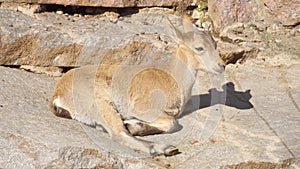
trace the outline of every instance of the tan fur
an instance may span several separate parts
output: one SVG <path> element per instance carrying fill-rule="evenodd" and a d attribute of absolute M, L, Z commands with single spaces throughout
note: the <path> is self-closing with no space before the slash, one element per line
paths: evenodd
<path fill-rule="evenodd" d="M 124 50 L 129 52 L 139 54 L 136 57 L 130 58 L 128 53 L 120 53 L 121 57 L 117 59 L 112 57 L 113 53 L 104 56 L 100 64 L 93 66 L 87 66 L 69 71 L 57 82 L 55 89 L 50 101 L 50 109 L 57 116 L 75 119 L 83 123 L 93 126 L 100 126 L 104 128 L 112 138 L 119 141 L 125 145 L 137 150 L 148 152 L 152 155 L 173 155 L 178 153 L 178 149 L 172 145 L 160 144 L 141 140 L 134 137 L 136 135 L 141 136 L 175 131 L 178 125 L 176 119 L 182 111 L 186 103 L 190 98 L 192 89 L 196 75 L 195 70 L 201 68 L 200 63 L 203 62 L 211 72 L 218 73 L 224 71 L 224 63 L 220 58 L 214 46 L 214 42 L 210 35 L 197 30 L 190 22 L 183 21 L 184 32 L 181 32 L 174 27 L 168 19 L 166 19 L 166 29 L 168 34 L 179 44 L 174 56 L 163 56 L 149 48 L 150 44 L 142 47 L 131 48 L 132 51 Z M 130 79 L 130 71 L 135 70 L 130 64 L 141 66 L 145 63 L 145 56 L 148 56 L 151 51 L 157 59 L 164 58 L 170 58 L 166 65 L 155 68 L 156 64 L 140 69 L 138 66 Z M 120 70 L 125 62 L 130 65 L 127 71 L 122 69 L 120 74 Z"/>
<path fill-rule="evenodd" d="M 162 90 L 163 93 L 167 99 L 165 100 L 167 101 L 166 106 L 170 108 L 175 107 L 173 108 L 179 107 L 178 102 L 180 98 L 180 90 L 175 79 L 170 75 L 163 71 L 158 69 L 146 69 L 137 74 L 132 81 L 130 88 L 129 87 L 128 95 L 130 95 L 130 101 L 133 105 L 133 107 L 134 107 L 141 112 L 145 112 L 146 111 L 152 107 L 158 105 L 151 105 L 152 103 L 147 96 L 151 96 L 151 93 L 156 91 L 157 90 Z M 179 112 L 175 114 L 172 116 L 176 116 Z"/>

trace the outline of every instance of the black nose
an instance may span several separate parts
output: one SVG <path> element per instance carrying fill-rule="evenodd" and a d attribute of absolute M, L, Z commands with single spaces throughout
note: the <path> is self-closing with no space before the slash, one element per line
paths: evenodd
<path fill-rule="evenodd" d="M 224 70 L 225 70 L 225 64 L 219 64 L 221 63 L 218 64 L 221 69 Z"/>

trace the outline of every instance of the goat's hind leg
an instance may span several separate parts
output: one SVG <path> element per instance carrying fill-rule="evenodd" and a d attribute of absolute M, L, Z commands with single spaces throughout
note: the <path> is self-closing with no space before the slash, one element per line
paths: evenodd
<path fill-rule="evenodd" d="M 131 119 L 124 120 L 124 124 L 127 130 L 128 130 L 131 135 L 136 136 L 143 136 L 157 134 L 163 133 L 166 132 L 156 127 L 151 125 L 151 123 L 146 122 L 136 118 L 129 118 Z"/>
<path fill-rule="evenodd" d="M 131 134 L 135 136 L 143 136 L 157 134 L 165 133 L 169 133 L 177 131 L 181 129 L 182 128 L 178 123 L 175 117 L 169 115 L 165 113 L 162 113 L 160 116 L 151 122 L 147 122 L 136 118 L 134 117 L 127 119 L 124 120 L 124 124 L 129 132 Z"/>
<path fill-rule="evenodd" d="M 133 135 L 131 135 L 125 127 L 122 118 L 114 108 L 113 105 L 107 102 L 102 100 L 100 105 L 101 109 L 100 114 L 102 120 L 101 120 L 103 124 L 102 125 L 105 129 L 111 136 L 114 139 L 133 149 L 140 150 L 145 152 L 149 152 L 152 156 L 157 155 L 165 155 L 167 156 L 174 155 L 178 153 L 178 149 L 174 146 L 170 145 L 160 144 L 143 140 L 135 138 Z"/>

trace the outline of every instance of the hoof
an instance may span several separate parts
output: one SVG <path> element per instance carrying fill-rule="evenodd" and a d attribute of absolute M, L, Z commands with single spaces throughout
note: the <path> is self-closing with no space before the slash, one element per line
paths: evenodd
<path fill-rule="evenodd" d="M 169 146 L 165 148 L 164 153 L 165 156 L 171 156 L 175 155 L 179 153 L 179 149 L 177 147 L 171 146 Z"/>
<path fill-rule="evenodd" d="M 150 150 L 150 155 L 153 156 L 165 155 L 166 156 L 172 156 L 178 154 L 179 154 L 179 149 L 177 147 L 170 145 L 168 146 L 167 146 L 159 151 L 159 149 L 155 149 L 153 146 Z"/>

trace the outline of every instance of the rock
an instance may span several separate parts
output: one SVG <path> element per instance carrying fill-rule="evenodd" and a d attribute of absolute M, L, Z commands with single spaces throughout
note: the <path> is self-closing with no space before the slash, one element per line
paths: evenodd
<path fill-rule="evenodd" d="M 107 12 L 102 15 L 98 16 L 84 18 L 80 18 L 72 16 L 65 16 L 52 13 L 40 14 L 36 14 L 34 18 L 21 13 L 5 9 L 0 10 L 0 24 L 1 31 L 0 36 L 0 65 L 20 65 L 43 66 L 50 66 L 71 67 L 84 65 L 98 63 L 101 58 L 107 51 L 123 47 L 135 41 L 147 41 L 155 43 L 161 43 L 161 45 L 166 45 L 157 37 L 157 33 L 164 34 L 164 29 L 160 23 L 163 19 L 161 14 L 148 15 L 148 12 L 143 14 L 139 14 L 139 18 L 133 16 L 122 20 L 118 20 L 118 14 L 111 12 Z M 141 33 L 147 34 L 147 36 L 141 36 Z M 170 14 L 170 18 L 174 17 Z"/>
<path fill-rule="evenodd" d="M 24 14 L 10 10 L 4 9 L 0 10 L 1 19 L 0 24 L 1 31 L 0 36 L 0 65 L 14 65 L 18 66 L 23 65 L 52 67 L 50 66 L 67 67 L 74 67 L 98 63 L 105 54 L 110 50 L 116 50 L 128 45 L 135 41 L 142 42 L 147 42 L 159 45 L 163 48 L 169 45 L 164 42 L 166 38 L 162 23 L 163 19 L 163 15 L 167 15 L 175 22 L 179 21 L 179 18 L 172 16 L 173 10 L 161 8 L 144 8 L 138 14 L 134 14 L 129 17 L 120 17 L 119 13 L 111 12 L 105 12 L 99 15 L 85 17 L 69 16 L 60 15 L 53 13 L 34 14 L 34 18 Z M 252 21 L 248 23 L 235 23 L 224 28 L 220 33 L 220 53 L 227 63 L 235 63 L 238 59 L 245 60 L 245 58 L 255 58 L 260 51 L 267 62 L 273 63 L 271 56 L 287 56 L 285 55 L 278 55 L 283 51 L 291 55 L 288 58 L 299 58 L 299 27 L 286 30 L 280 25 L 275 23 L 270 25 L 261 21 Z M 210 25 L 204 25 L 208 30 Z M 221 44 L 223 41 L 228 43 Z M 287 58 L 283 58 L 282 61 L 286 60 Z"/>
<path fill-rule="evenodd" d="M 265 54 L 270 57 L 262 60 L 272 60 L 273 55 L 283 60 L 270 65 L 270 62 L 251 62 L 255 59 L 249 59 L 242 64 L 227 64 L 225 77 L 220 76 L 216 77 L 200 71 L 192 92 L 193 96 L 186 110 L 178 119 L 182 129 L 173 133 L 147 136 L 142 139 L 175 145 L 180 149 L 181 153 L 175 156 L 150 158 L 147 153 L 137 152 L 111 139 L 107 134 L 73 120 L 64 119 L 54 116 L 48 109 L 49 98 L 53 90 L 57 78 L 50 77 L 25 71 L 0 66 L 1 73 L 0 78 L 0 168 L 126 168 L 213 168 L 246 166 L 252 168 L 259 166 L 278 166 L 282 164 L 290 167 L 299 168 L 299 162 L 300 150 L 298 145 L 300 122 L 299 110 L 300 96 L 299 85 L 300 63 L 298 48 L 299 36 L 287 37 L 284 31 L 265 33 L 266 27 L 262 24 L 239 24 L 227 29 L 221 36 L 219 42 L 220 53 L 228 63 L 238 60 L 237 56 L 250 57 L 258 47 L 264 47 L 265 51 L 258 54 L 259 60 Z M 138 47 L 142 48 L 141 44 L 151 44 L 157 48 L 151 48 L 162 52 L 171 52 L 175 46 L 165 34 L 162 25 L 162 10 L 158 13 L 149 10 L 118 19 L 117 23 L 113 23 L 107 19 L 97 16 L 82 18 L 71 16 L 58 15 L 53 13 L 35 14 L 33 18 L 18 12 L 7 10 L 0 10 L 1 17 L 0 24 L 1 29 L 0 54 L 1 64 L 14 65 L 32 65 L 22 67 L 32 71 L 42 71 L 39 66 L 82 66 L 88 64 L 96 64 L 105 55 L 131 54 L 138 51 Z M 178 26 L 180 19 L 168 14 L 173 23 Z M 220 96 L 226 96 L 226 100 L 222 105 L 215 95 Z M 280 39 L 280 43 L 275 43 L 275 39 Z M 214 110 L 222 110 L 217 115 Z M 289 56 L 295 56 L 293 62 Z M 282 30 L 281 26 L 275 29 Z"/>
<path fill-rule="evenodd" d="M 278 166 L 283 165 L 292 169 L 299 167 L 299 160 L 300 150 L 298 144 L 300 137 L 299 130 L 300 126 L 299 106 L 300 80 L 298 76 L 300 72 L 299 65 L 292 65 L 288 67 L 275 68 L 264 65 L 248 64 L 240 65 L 227 65 L 226 79 L 227 83 L 223 85 L 223 90 L 226 90 L 226 104 L 222 106 L 221 121 L 216 121 L 218 127 L 212 131 L 212 136 L 205 142 L 200 139 L 207 118 L 211 116 L 210 111 L 216 107 L 210 104 L 213 90 L 222 95 L 222 89 L 213 88 L 212 79 L 203 72 L 200 72 L 193 92 L 194 96 L 189 107 L 190 111 L 185 112 L 179 119 L 182 129 L 174 133 L 149 136 L 142 138 L 147 140 L 174 144 L 179 147 L 182 153 L 171 157 L 160 157 L 150 158 L 146 153 L 136 152 L 112 140 L 104 133 L 74 120 L 65 119 L 54 116 L 48 109 L 48 100 L 54 87 L 56 80 L 50 77 L 10 68 L 0 67 L 1 74 L 0 79 L 0 146 L 1 150 L 0 161 L 0 168 L 90 168 L 176 168 L 180 169 L 187 168 L 197 168 L 205 166 L 212 168 L 231 167 L 236 166 L 253 168 L 257 166 Z"/>
<path fill-rule="evenodd" d="M 278 163 L 264 162 L 255 162 L 251 161 L 233 165 L 229 165 L 224 167 L 225 169 L 229 168 L 240 169 L 249 168 L 264 169 L 268 168 L 277 169 L 285 168 L 286 169 L 292 169 L 296 167 L 294 166 L 299 166 L 300 164 L 300 159 L 295 158 L 291 158 L 291 159 L 284 160 L 282 163 Z"/>
<path fill-rule="evenodd" d="M 208 3 L 208 12 L 214 24 L 214 27 L 217 32 L 219 32 L 225 27 L 237 22 L 245 23 L 253 20 L 258 12 L 258 5 L 255 0 L 239 0 L 235 1 L 219 0 L 209 0 Z"/>
<path fill-rule="evenodd" d="M 297 27 L 287 29 L 279 24 L 272 24 L 268 26 L 266 23 L 253 21 L 248 23 L 235 23 L 231 25 L 224 28 L 219 35 L 218 48 L 223 59 L 228 63 L 234 63 L 238 60 L 242 62 L 249 59 L 246 58 L 254 58 L 256 59 L 251 61 L 259 62 L 262 61 L 267 63 L 271 65 L 288 65 L 300 62 L 300 56 L 299 54 L 300 50 L 298 44 L 300 41 L 300 36 L 297 36 Z M 291 34 L 291 31 L 294 31 L 295 36 Z"/>
<path fill-rule="evenodd" d="M 269 24 L 280 21 L 283 25 L 287 26 L 291 26 L 296 25 L 300 22 L 300 15 L 299 13 L 300 9 L 300 5 L 298 1 L 282 0 L 257 0 L 259 1 L 251 0 L 240 0 L 236 1 L 216 0 L 208 0 L 208 12 L 214 24 L 214 28 L 215 28 L 217 32 L 221 32 L 225 28 L 237 22 L 242 23 L 257 21 L 263 21 Z"/>
<path fill-rule="evenodd" d="M 283 25 L 287 26 L 291 26 L 296 25 L 300 23 L 300 5 L 299 1 L 283 0 L 262 0 L 263 2 L 270 10 Z"/>
<path fill-rule="evenodd" d="M 143 7 L 162 6 L 173 6 L 181 2 L 180 0 L 163 0 L 165 1 L 149 0 L 139 1 L 133 0 L 135 1 L 127 0 L 107 0 L 83 1 L 62 0 L 17 0 L 13 2 L 32 4 L 32 3 L 39 4 L 55 4 L 67 6 L 69 5 L 74 6 L 88 6 L 107 7 Z M 12 2 L 9 0 L 1 0 L 0 2 Z"/>
<path fill-rule="evenodd" d="M 49 98 L 53 90 L 55 83 L 58 78 L 0 66 L 0 151 L 0 168 L 179 168 L 243 168 L 274 167 L 299 168 L 299 162 L 300 150 L 298 141 L 300 137 L 299 129 L 300 125 L 299 107 L 300 99 L 300 78 L 299 38 L 296 31 L 294 36 L 288 38 L 280 25 L 276 25 L 271 29 L 262 22 L 252 22 L 248 24 L 238 23 L 228 27 L 221 33 L 218 47 L 222 56 L 227 63 L 233 63 L 237 61 L 237 65 L 227 64 L 225 77 L 215 77 L 204 72 L 199 72 L 189 105 L 179 119 L 182 129 L 173 133 L 142 137 L 147 140 L 172 144 L 180 148 L 181 154 L 170 157 L 159 156 L 152 159 L 145 153 L 135 151 L 111 139 L 107 134 L 73 120 L 64 119 L 54 116 L 48 109 Z M 163 52 L 170 52 L 174 47 L 169 37 L 165 36 L 162 24 L 162 15 L 166 11 L 152 8 L 130 16 L 120 18 L 113 13 L 108 13 L 103 16 L 95 16 L 81 17 L 58 15 L 54 13 L 36 14 L 32 17 L 12 10 L 0 10 L 0 65 L 19 66 L 33 72 L 48 72 L 47 65 L 52 72 L 52 66 L 71 67 L 98 63 L 104 55 L 116 56 L 121 53 L 130 54 L 137 52 L 136 47 L 143 48 L 138 44 L 149 44 L 153 45 Z M 220 97 L 225 95 L 226 100 L 222 105 L 215 97 L 215 93 Z M 245 59 L 256 55 L 256 50 L 264 47 L 256 59 Z M 168 14 L 173 22 L 178 25 L 180 19 Z M 216 108 L 222 112 L 215 114 Z M 168 8 L 167 13 L 173 13 Z"/>
<path fill-rule="evenodd" d="M 227 26 L 219 35 L 220 40 L 218 42 L 218 49 L 220 53 L 221 56 L 226 63 L 235 63 L 237 62 L 242 63 L 246 60 L 250 58 L 256 58 L 258 53 L 262 50 L 263 45 L 264 47 L 263 39 L 260 35 L 260 30 L 257 25 L 252 25 L 241 23 L 235 23 L 230 26 Z"/>
<path fill-rule="evenodd" d="M 234 64 L 238 62 L 238 63 L 242 63 L 248 59 L 251 58 L 256 58 L 257 55 L 259 51 L 258 49 L 254 47 L 244 46 L 239 46 L 231 43 L 225 42 L 219 42 L 218 45 L 218 49 L 222 58 L 225 62 L 227 64 L 232 63 Z"/>
<path fill-rule="evenodd" d="M 62 70 L 63 72 L 62 68 L 54 67 L 45 67 L 33 66 L 27 65 L 24 65 L 20 66 L 20 69 L 23 69 L 27 71 L 33 72 L 39 74 L 45 74 L 51 76 L 57 77 L 62 75 Z"/>
<path fill-rule="evenodd" d="M 2 67 L 0 67 L 1 74 L 0 79 L 1 83 L 0 110 L 0 146 L 1 150 L 0 161 L 0 168 L 45 168 L 49 167 L 62 168 L 139 168 L 147 167 L 148 168 L 162 168 L 156 163 L 148 159 L 141 160 L 137 153 L 124 147 L 117 143 L 110 140 L 107 135 L 87 126 L 83 126 L 75 121 L 58 118 L 48 111 L 48 99 L 51 94 L 55 84 L 55 79 L 44 75 L 40 75 L 20 70 Z M 145 154 L 141 154 L 140 157 L 145 156 Z"/>
<path fill-rule="evenodd" d="M 73 42 L 70 38 L 67 33 L 60 31 L 58 27 L 47 26 L 38 20 L 23 14 L 22 13 L 4 9 L 5 10 L 0 10 L 1 21 L 0 22 L 1 31 L 0 52 L 1 59 L 0 60 L 0 65 L 24 65 L 47 66 L 55 65 L 58 66 L 62 65 L 69 66 L 74 65 L 81 51 L 82 45 Z M 58 25 L 60 23 L 55 23 Z"/>
<path fill-rule="evenodd" d="M 34 13 L 40 12 L 42 9 L 40 5 L 38 4 L 19 3 L 17 3 L 10 1 L 5 1 L 1 2 L 1 0 L 0 1 L 0 9 L 9 9 L 22 12 L 23 13 L 32 17 L 33 17 Z"/>
<path fill-rule="evenodd" d="M 222 40 L 225 41 L 233 43 L 245 42 L 254 41 L 261 41 L 261 40 L 257 38 L 257 33 L 253 30 L 247 31 L 249 27 L 246 28 L 245 24 L 241 23 L 235 23 L 231 25 L 226 27 L 219 35 Z"/>
<path fill-rule="evenodd" d="M 55 12 L 58 14 L 61 15 L 63 14 L 63 11 L 61 10 L 59 10 Z"/>
<path fill-rule="evenodd" d="M 120 14 L 113 12 L 105 12 L 103 15 L 107 18 L 108 18 L 109 21 L 115 23 L 117 22 L 119 17 L 120 17 Z"/>

